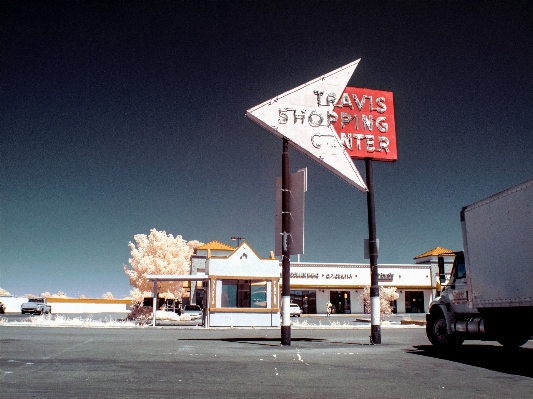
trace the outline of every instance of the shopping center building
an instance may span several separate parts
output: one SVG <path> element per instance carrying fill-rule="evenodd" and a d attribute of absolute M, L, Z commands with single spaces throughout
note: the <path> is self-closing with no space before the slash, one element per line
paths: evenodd
<path fill-rule="evenodd" d="M 188 302 L 206 305 L 212 315 L 219 314 L 212 320 L 223 324 L 228 322 L 223 315 L 236 319 L 247 320 L 246 313 L 258 315 L 262 313 L 271 320 L 278 319 L 272 315 L 280 310 L 277 307 L 280 289 L 283 282 L 281 278 L 281 263 L 276 263 L 277 270 L 272 270 L 273 255 L 266 259 L 260 259 L 246 242 L 235 248 L 217 241 L 213 241 L 198 248 L 196 254 L 192 256 L 191 275 L 199 274 L 208 278 L 212 287 L 210 295 L 204 287 L 191 280 Z M 326 304 L 331 301 L 334 313 L 366 313 L 362 300 L 363 289 L 370 284 L 370 264 L 291 262 L 291 302 L 299 304 L 305 314 L 317 314 L 326 313 Z M 396 287 L 399 296 L 393 305 L 396 313 L 424 313 L 437 293 L 439 279 L 445 274 L 449 274 L 453 260 L 453 251 L 438 247 L 414 257 L 415 264 L 379 264 L 379 286 Z M 257 308 L 259 302 L 251 298 L 257 290 L 256 296 L 263 291 L 268 299 L 263 309 Z M 445 270 L 438 270 L 438 256 L 445 256 Z M 252 258 L 244 264 L 241 258 L 243 250 Z M 225 295 L 231 294 L 231 303 L 227 301 Z M 212 297 L 207 301 L 208 294 Z M 249 306 L 249 312 L 244 311 Z"/>
<path fill-rule="evenodd" d="M 370 268 L 368 264 L 321 263 L 291 262 L 291 301 L 300 305 L 304 312 L 309 314 L 326 313 L 326 305 L 329 301 L 333 306 L 333 313 L 368 313 L 369 309 L 364 308 L 362 297 L 364 288 L 370 285 Z M 437 247 L 414 258 L 415 264 L 378 264 L 378 282 L 380 286 L 389 287 L 396 287 L 399 296 L 393 306 L 395 313 L 424 313 L 437 293 L 439 277 L 443 274 L 449 275 L 453 258 L 453 251 L 444 248 Z M 443 256 L 445 260 L 445 270 L 438 271 L 438 256 Z"/>

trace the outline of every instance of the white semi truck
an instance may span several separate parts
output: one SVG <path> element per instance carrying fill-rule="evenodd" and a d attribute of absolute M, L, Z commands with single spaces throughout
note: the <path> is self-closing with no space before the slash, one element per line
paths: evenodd
<path fill-rule="evenodd" d="M 444 284 L 442 292 L 432 302 L 426 318 L 427 323 L 426 332 L 431 343 L 436 346 L 449 347 L 461 345 L 464 340 L 492 340 L 509 347 L 519 347 L 526 343 L 533 336 L 533 179 L 532 179 L 463 208 L 460 215 L 462 230 L 464 251 L 456 253 L 449 281 Z M 443 258 L 439 258 L 439 269 L 443 269 Z"/>

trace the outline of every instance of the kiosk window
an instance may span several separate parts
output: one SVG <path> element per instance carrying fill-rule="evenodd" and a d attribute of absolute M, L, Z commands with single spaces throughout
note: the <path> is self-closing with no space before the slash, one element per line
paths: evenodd
<path fill-rule="evenodd" d="M 224 307 L 251 308 L 266 308 L 267 304 L 266 281 L 256 280 L 222 280 L 222 295 L 221 306 Z"/>
<path fill-rule="evenodd" d="M 251 281 L 251 308 L 267 308 L 267 286 L 266 281 Z"/>

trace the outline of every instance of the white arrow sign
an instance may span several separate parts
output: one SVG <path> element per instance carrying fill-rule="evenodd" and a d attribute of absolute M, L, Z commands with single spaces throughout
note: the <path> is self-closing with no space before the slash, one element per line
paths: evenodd
<path fill-rule="evenodd" d="M 338 117 L 334 110 L 335 105 L 342 94 L 359 62 L 358 60 L 353 62 L 286 92 L 248 110 L 246 116 L 280 138 L 287 138 L 298 149 L 315 160 L 350 184 L 362 191 L 367 191 L 366 186 L 352 160 L 346 151 L 332 125 Z"/>

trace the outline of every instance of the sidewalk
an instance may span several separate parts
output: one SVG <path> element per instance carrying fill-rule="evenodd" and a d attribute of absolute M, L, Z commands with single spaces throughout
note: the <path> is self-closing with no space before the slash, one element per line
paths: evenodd
<path fill-rule="evenodd" d="M 400 319 L 425 320 L 426 313 L 396 313 L 398 314 L 393 314 L 385 319 L 392 321 L 393 319 L 396 321 Z M 339 318 L 348 317 L 354 317 L 360 319 L 368 319 L 370 322 L 370 314 L 352 313 L 350 314 L 331 314 L 329 317 L 341 317 Z M 328 317 L 324 312 L 319 314 L 302 314 L 301 317 Z"/>
<path fill-rule="evenodd" d="M 398 314 L 393 314 L 386 318 L 384 321 L 394 324 L 407 325 L 415 325 L 424 326 L 426 323 L 426 313 L 400 313 Z M 339 321 L 348 321 L 347 319 L 360 323 L 370 323 L 371 319 L 369 314 L 353 313 L 355 314 L 331 314 L 328 318 L 327 314 L 302 314 L 300 318 L 320 319 L 324 318 L 333 321 L 336 319 Z"/>

